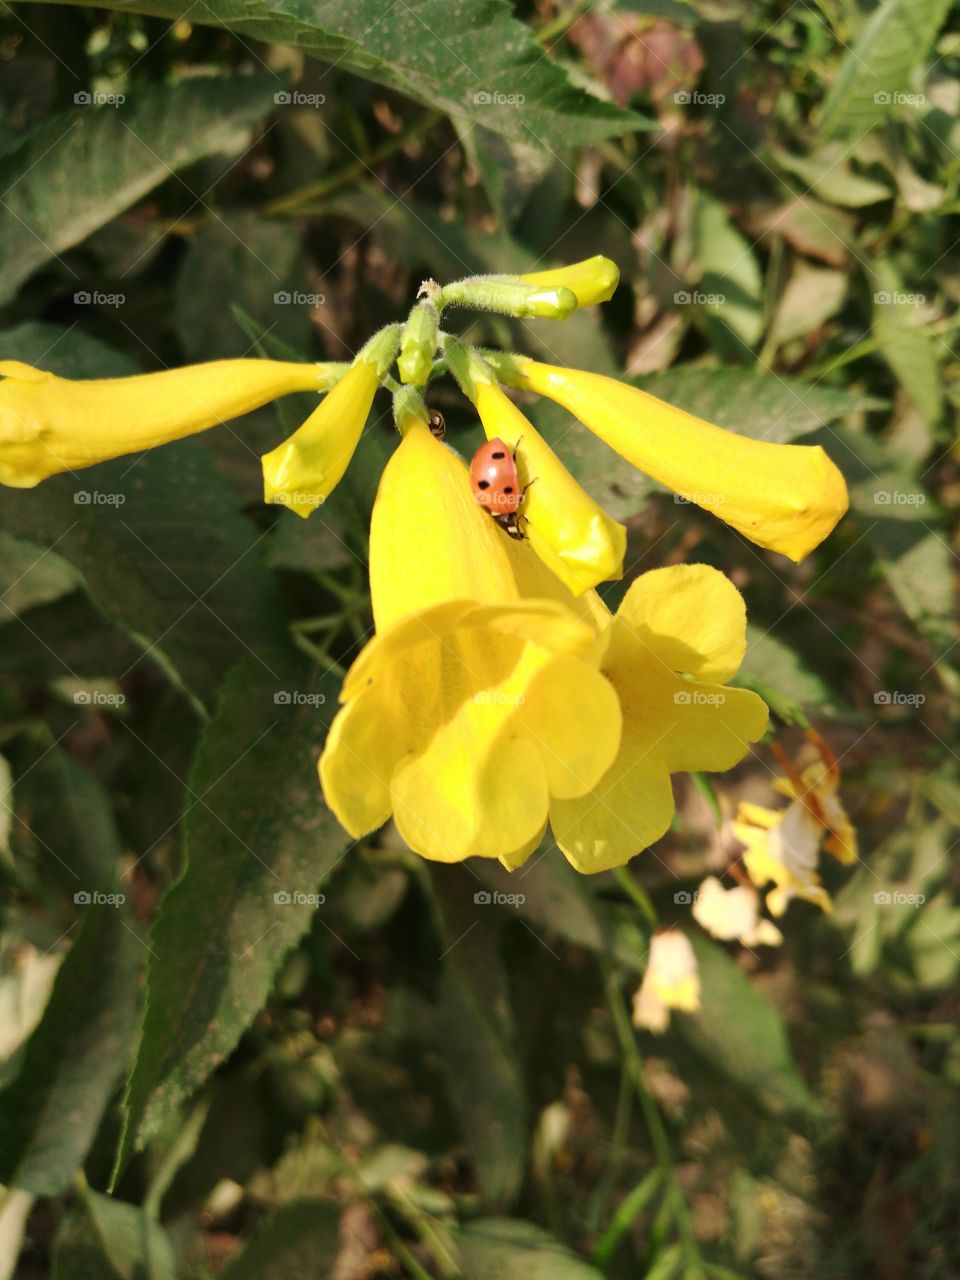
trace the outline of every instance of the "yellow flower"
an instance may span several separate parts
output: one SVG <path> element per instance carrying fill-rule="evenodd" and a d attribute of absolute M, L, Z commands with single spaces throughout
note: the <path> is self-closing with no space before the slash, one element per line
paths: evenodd
<path fill-rule="evenodd" d="M 601 375 L 543 364 L 519 355 L 504 363 L 502 375 L 514 385 L 546 395 L 561 404 L 629 462 L 684 498 L 712 512 L 755 543 L 800 561 L 827 537 L 847 509 L 848 499 L 844 478 L 822 448 L 757 441 L 723 430 L 636 388 Z"/>
<path fill-rule="evenodd" d="M 344 705 L 335 718 L 320 763 L 320 777 L 328 804 L 351 835 L 362 836 L 393 816 L 407 845 L 426 857 L 449 862 L 475 855 L 521 861 L 541 841 L 551 798 L 582 795 L 601 777 L 615 757 L 620 737 L 621 711 L 613 688 L 597 669 L 605 639 L 592 621 L 591 605 L 576 602 L 543 568 L 528 547 L 503 536 L 473 499 L 465 464 L 434 438 L 422 421 L 413 421 L 383 473 L 371 524 L 370 575 L 376 634 L 348 673 L 341 695 Z"/>
<path fill-rule="evenodd" d="M 576 295 L 578 308 L 608 301 L 612 296 L 619 281 L 619 269 L 614 262 L 600 255 L 562 267 L 524 274 L 519 277 L 524 283 L 537 285 L 546 288 L 567 287 Z"/>
<path fill-rule="evenodd" d="M 823 828 L 803 801 L 797 800 L 780 812 L 742 801 L 732 828 L 733 834 L 746 845 L 742 861 L 752 881 L 760 888 L 772 882 L 774 886 L 766 895 L 766 906 L 774 916 L 781 917 L 794 897 L 811 902 L 827 913 L 832 912 L 833 904 L 817 873 L 817 867 Z"/>
<path fill-rule="evenodd" d="M 737 885 L 726 889 L 715 876 L 708 876 L 701 884 L 695 896 L 692 912 L 694 919 L 712 936 L 723 941 L 737 940 L 748 947 L 759 945 L 778 945 L 783 941 L 781 931 L 770 921 L 761 916 L 759 896 L 755 889 L 748 885 Z"/>
<path fill-rule="evenodd" d="M 621 577 L 626 546 L 626 529 L 610 518 L 573 478 L 537 430 L 494 381 L 491 373 L 477 355 L 449 337 L 445 345 L 446 357 L 463 390 L 474 403 L 488 439 L 501 438 L 513 450 L 518 448 L 519 481 L 526 490 L 521 508 L 522 530 L 540 559 L 576 596 L 604 581 Z"/>
<path fill-rule="evenodd" d="M 784 810 L 776 811 L 742 801 L 731 831 L 747 847 L 742 860 L 751 880 L 760 887 L 772 882 L 775 887 L 767 894 L 767 906 L 774 915 L 781 916 L 793 897 L 800 897 L 830 913 L 834 906 L 817 872 L 821 847 L 846 865 L 857 860 L 857 836 L 839 795 L 840 767 L 822 736 L 811 728 L 806 734 L 821 756 L 801 773 L 775 744 L 774 749 L 787 774 L 773 782 L 774 789 L 792 800 Z"/>
<path fill-rule="evenodd" d="M 0 361 L 0 482 L 13 487 L 31 487 L 54 474 L 74 470 L 190 435 L 249 412 L 274 399 L 298 391 L 323 391 L 333 384 L 338 367 L 256 359 L 220 360 L 151 374 L 109 379 L 71 380 L 16 361 Z"/>
<path fill-rule="evenodd" d="M 631 585 L 608 629 L 608 643 L 600 668 L 619 694 L 623 717 L 622 739 L 615 762 L 588 794 L 572 799 L 559 798 L 551 804 L 550 821 L 558 845 L 578 871 L 597 872 L 620 865 L 667 831 L 675 808 L 669 774 L 673 772 L 726 770 L 738 762 L 767 728 L 767 707 L 755 693 L 726 686 L 738 669 L 745 650 L 745 608 L 739 592 L 720 572 L 704 565 L 666 567 L 643 574 Z"/>
<path fill-rule="evenodd" d="M 665 1031 L 669 1023 L 671 1009 L 689 1013 L 697 1012 L 701 1006 L 701 985 L 696 957 L 687 936 L 678 929 L 666 929 L 655 932 L 652 936 L 648 961 L 641 986 L 635 994 L 633 1004 L 633 1021 L 635 1026 L 659 1034 Z"/>
<path fill-rule="evenodd" d="M 287 505 L 299 516 L 306 518 L 323 503 L 343 476 L 362 435 L 376 391 L 399 346 L 402 325 L 392 325 L 376 334 L 360 351 L 349 370 L 297 431 L 262 458 L 265 502 Z"/>

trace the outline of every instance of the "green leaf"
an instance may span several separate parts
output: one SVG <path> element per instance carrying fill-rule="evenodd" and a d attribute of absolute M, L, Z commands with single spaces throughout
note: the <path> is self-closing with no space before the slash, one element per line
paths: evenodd
<path fill-rule="evenodd" d="M 506 1205 L 515 1199 L 522 1181 L 527 1147 L 527 1123 L 524 1090 L 515 1048 L 517 1034 L 512 1020 L 506 974 L 498 955 L 497 913 L 486 894 L 477 902 L 478 880 L 462 868 L 438 867 L 431 869 L 434 892 L 441 918 L 442 958 L 439 1023 L 448 1083 L 485 1202 L 492 1205 Z"/>
<path fill-rule="evenodd" d="M 180 265 L 175 292 L 176 324 L 190 360 L 208 360 L 249 354 L 240 327 L 225 300 L 244 309 L 262 332 L 269 331 L 271 338 L 300 349 L 309 348 L 311 299 L 321 296 L 305 277 L 300 239 L 295 225 L 269 221 L 252 212 L 219 217 L 193 237 Z"/>
<path fill-rule="evenodd" d="M 87 1190 L 77 1207 L 63 1222 L 56 1240 L 52 1280 L 176 1280 L 177 1272 L 175 1257 L 169 1238 L 160 1224 L 139 1207 Z"/>
<path fill-rule="evenodd" d="M 526 1221 L 503 1218 L 488 1218 L 473 1222 L 455 1231 L 453 1237 L 465 1280 L 602 1280 L 602 1274 L 570 1251 L 546 1231 Z"/>
<path fill-rule="evenodd" d="M 215 469 L 209 451 L 197 441 L 184 441 L 150 452 L 138 459 L 120 458 L 85 470 L 77 476 L 55 476 L 36 490 L 0 489 L 0 527 L 55 551 L 81 573 L 87 592 L 104 615 L 124 631 L 201 705 L 210 706 L 224 671 L 242 657 L 252 653 L 269 673 L 274 653 L 286 646 L 278 590 L 259 553 L 260 538 L 240 510 L 239 500 Z M 71 357 L 75 334 L 35 326 L 29 333 L 15 332 L 0 348 L 17 358 L 41 364 L 56 373 L 77 373 L 77 360 Z M 100 359 L 95 357 L 83 368 L 87 377 L 103 375 Z M 81 351 L 93 355 L 102 348 L 84 343 Z"/>
<path fill-rule="evenodd" d="M 203 734 L 189 783 L 189 804 L 184 818 L 186 867 L 162 902 L 151 934 L 146 1009 L 136 1061 L 129 1080 L 125 1105 L 126 1123 L 120 1164 L 132 1146 L 141 1146 L 228 1056 L 265 1002 L 280 962 L 309 926 L 316 906 L 308 900 L 343 854 L 349 839 L 323 804 L 314 762 L 336 708 L 337 685 L 330 677 L 314 678 L 306 667 L 294 663 L 271 677 L 255 659 L 246 659 L 225 680 L 217 713 Z"/>
<path fill-rule="evenodd" d="M 0 208 L 0 301 L 8 301 L 34 270 L 83 240 L 177 171 L 207 155 L 236 148 L 245 130 L 271 109 L 279 81 L 273 74 L 249 77 L 194 78 L 177 85 L 157 85 L 138 90 L 119 106 L 76 105 L 69 112 L 51 118 L 27 137 L 4 162 L 5 197 Z"/>
<path fill-rule="evenodd" d="M 701 192 L 697 197 L 692 232 L 694 258 L 699 269 L 698 293 L 688 295 L 695 303 L 701 294 L 700 306 L 712 345 L 719 351 L 742 356 L 745 348 L 753 348 L 759 340 L 763 329 L 762 280 L 759 265 L 751 245 L 730 220 L 723 204 Z"/>
<path fill-rule="evenodd" d="M 850 491 L 852 508 L 863 522 L 865 540 L 872 546 L 893 593 L 905 613 L 933 646 L 937 655 L 950 653 L 957 634 L 953 581 L 953 557 L 949 545 L 949 535 L 931 494 L 911 473 L 907 473 L 881 441 L 867 434 L 836 428 L 831 434 L 832 453 L 843 471 Z M 944 663 L 939 659 L 940 675 L 945 675 Z"/>
<path fill-rule="evenodd" d="M 814 331 L 839 311 L 845 299 L 848 286 L 848 277 L 844 272 L 798 264 L 778 301 L 775 313 L 770 325 L 764 351 L 775 350 L 784 344 Z"/>
<path fill-rule="evenodd" d="M 9 533 L 0 531 L 0 625 L 34 606 L 56 600 L 76 589 L 81 583 L 81 577 L 71 565 L 49 547 L 43 547 L 18 538 Z"/>
<path fill-rule="evenodd" d="M 859 409 L 873 407 L 883 403 L 850 390 L 822 385 L 812 386 L 794 378 L 755 373 L 732 368 L 719 368 L 700 365 L 673 368 L 637 380 L 642 389 L 713 423 L 753 438 L 782 443 L 792 441 Z"/>
<path fill-rule="evenodd" d="M 775 1113 L 787 1109 L 816 1111 L 816 1103 L 798 1073 L 780 1016 L 772 1004 L 758 992 L 724 950 L 699 934 L 692 934 L 691 940 L 699 967 L 701 982 L 701 1011 L 694 1015 L 685 1015 L 676 1019 L 677 1030 L 714 1065 L 757 1097 L 762 1104 Z"/>
<path fill-rule="evenodd" d="M 931 424 L 936 424 L 941 417 L 943 406 L 943 391 L 940 372 L 938 346 L 923 313 L 927 300 L 924 294 L 908 290 L 892 261 L 881 259 L 872 263 L 871 280 L 873 291 L 873 335 L 884 357 L 907 394 Z"/>
<path fill-rule="evenodd" d="M 815 155 L 797 156 L 781 148 L 773 149 L 772 156 L 782 169 L 802 179 L 813 192 L 822 199 L 844 207 L 859 208 L 890 198 L 894 192 L 884 183 L 855 174 L 846 158 L 846 150 L 843 144 L 837 143 L 822 147 Z"/>
<path fill-rule="evenodd" d="M 836 708 L 837 698 L 823 681 L 807 667 L 800 655 L 773 634 L 749 623 L 747 633 L 747 648 L 736 682 L 755 689 L 772 705 L 775 711 L 790 712 L 789 703 L 822 708 Z M 782 705 L 784 697 L 789 705 Z"/>
<path fill-rule="evenodd" d="M 822 138 L 845 137 L 866 132 L 897 109 L 896 97 L 908 88 L 910 73 L 927 55 L 950 7 L 950 0 L 926 0 L 921 5 L 914 0 L 886 0 L 873 12 L 848 50 L 821 110 L 819 129 Z"/>
<path fill-rule="evenodd" d="M 382 0 L 310 0 L 208 0 L 190 20 L 224 28 L 253 39 L 291 45 L 315 57 L 399 91 L 448 114 L 464 116 L 483 127 L 548 149 L 590 144 L 612 136 L 653 126 L 640 117 L 573 85 L 564 70 L 551 61 L 528 27 L 514 18 L 507 0 L 476 0 L 459 4 L 444 0 L 409 0 L 385 10 Z M 184 13 L 178 0 L 109 0 L 106 9 L 153 14 L 175 20 Z"/>
<path fill-rule="evenodd" d="M 138 997 L 137 973 L 143 948 L 119 907 L 102 901 L 78 906 L 81 922 L 74 943 L 59 971 L 43 1018 L 24 1048 L 21 1071 L 0 1095 L 0 1182 L 44 1195 L 57 1195 L 66 1189 L 85 1159 L 127 1057 L 136 1020 Z"/>
<path fill-rule="evenodd" d="M 286 1204 L 258 1230 L 246 1247 L 220 1274 L 220 1280 L 321 1280 L 332 1273 L 339 1249 L 340 1209 L 335 1205 L 326 1201 L 302 1199 Z"/>

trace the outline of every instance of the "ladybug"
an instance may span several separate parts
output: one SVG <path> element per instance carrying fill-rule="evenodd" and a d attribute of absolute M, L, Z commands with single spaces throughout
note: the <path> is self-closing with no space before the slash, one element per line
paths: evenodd
<path fill-rule="evenodd" d="M 498 525 L 511 537 L 522 541 L 525 536 L 518 521 L 522 518 L 519 510 L 528 486 L 520 487 L 516 462 L 516 446 L 512 452 L 503 440 L 499 437 L 486 441 L 475 453 L 470 466 L 471 483 L 475 500 L 488 511 Z"/>

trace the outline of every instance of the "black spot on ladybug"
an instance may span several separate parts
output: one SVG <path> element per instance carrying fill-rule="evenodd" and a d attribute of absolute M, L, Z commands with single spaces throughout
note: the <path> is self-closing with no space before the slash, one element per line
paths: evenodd
<path fill-rule="evenodd" d="M 505 486 L 503 492 L 506 494 L 510 494 L 514 492 L 512 486 Z"/>
<path fill-rule="evenodd" d="M 482 490 L 487 490 L 490 486 L 490 482 L 482 478 L 478 483 L 478 487 Z"/>
<path fill-rule="evenodd" d="M 495 451 L 492 455 L 493 459 L 497 460 L 502 459 L 506 457 L 505 451 Z"/>

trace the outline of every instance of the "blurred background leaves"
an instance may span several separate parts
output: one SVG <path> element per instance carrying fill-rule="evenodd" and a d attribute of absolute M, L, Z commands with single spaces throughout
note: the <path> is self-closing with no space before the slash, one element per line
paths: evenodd
<path fill-rule="evenodd" d="M 696 937 L 704 1006 L 658 1039 L 629 1027 L 626 1005 L 645 968 L 651 919 L 688 926 L 695 885 L 737 854 L 726 824 L 741 797 L 769 804 L 776 761 L 764 744 L 732 776 L 680 783 L 675 829 L 620 876 L 578 877 L 549 843 L 518 875 L 487 865 L 425 867 L 390 829 L 353 843 L 324 808 L 312 767 L 335 709 L 339 679 L 371 630 L 365 566 L 368 513 L 395 436 L 379 401 L 345 481 L 309 523 L 262 505 L 259 456 L 301 422 L 310 404 L 296 397 L 199 438 L 0 497 L 0 1277 L 328 1277 L 333 1280 L 829 1277 L 936 1280 L 960 1274 L 954 1217 L 960 1084 L 956 617 L 960 16 L 949 0 L 748 4 L 730 0 L 457 0 L 152 3 L 5 7 L 0 18 L 0 354 L 74 377 L 112 376 L 232 355 L 346 360 L 377 325 L 404 317 L 423 278 L 533 269 L 602 252 L 621 265 L 622 284 L 608 306 L 562 323 L 455 318 L 468 337 L 619 376 L 711 420 L 757 438 L 822 443 L 847 476 L 853 508 L 833 538 L 800 567 L 756 549 L 636 473 L 552 406 L 524 405 L 579 478 L 629 529 L 628 572 L 693 559 L 721 566 L 746 595 L 751 621 L 742 681 L 769 699 L 778 741 L 793 751 L 808 720 L 830 739 L 860 836 L 861 863 L 827 870 L 835 915 L 793 905 L 782 950 L 758 954 Z M 481 434 L 448 382 L 431 391 L 455 448 L 468 456 Z"/>

